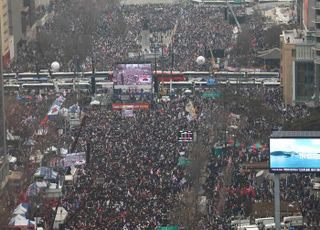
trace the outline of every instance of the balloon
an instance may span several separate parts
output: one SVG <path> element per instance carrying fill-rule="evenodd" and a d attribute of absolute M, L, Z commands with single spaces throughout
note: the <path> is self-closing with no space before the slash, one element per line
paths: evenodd
<path fill-rule="evenodd" d="M 199 65 L 203 65 L 205 62 L 206 61 L 204 57 L 203 56 L 199 56 L 198 58 L 197 56 L 196 63 Z"/>
<path fill-rule="evenodd" d="M 51 66 L 51 70 L 54 72 L 58 71 L 60 69 L 60 65 L 57 61 L 53 61 L 55 62 L 52 62 Z"/>

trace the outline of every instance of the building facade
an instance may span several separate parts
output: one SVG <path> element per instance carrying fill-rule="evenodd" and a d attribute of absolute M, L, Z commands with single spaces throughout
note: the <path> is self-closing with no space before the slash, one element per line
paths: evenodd
<path fill-rule="evenodd" d="M 9 64 L 10 58 L 10 38 L 9 29 L 8 10 L 8 4 L 7 0 L 0 0 L 0 14 L 1 26 L 1 30 L 2 44 L 2 55 L 3 65 L 5 66 Z"/>
<path fill-rule="evenodd" d="M 8 178 L 9 171 L 9 167 L 7 151 L 6 144 L 6 134 L 5 123 L 4 102 L 4 93 L 3 84 L 2 69 L 1 60 L 0 63 L 0 195 L 2 192 L 4 187 L 6 186 Z M 1 52 L 1 48 L 0 46 L 0 50 Z M 0 38 L 1 40 L 1 35 Z"/>
<path fill-rule="evenodd" d="M 314 8 L 314 12 L 315 32 L 315 44 L 314 48 L 315 52 L 314 64 L 315 66 L 315 100 L 316 106 L 319 106 L 319 93 L 320 73 L 320 0 L 315 0 Z"/>
<path fill-rule="evenodd" d="M 313 99 L 315 94 L 314 81 L 314 49 L 313 51 L 314 43 L 311 35 L 309 37 L 306 31 L 294 30 L 285 30 L 280 37 L 281 51 L 280 69 L 281 75 L 281 84 L 283 87 L 284 103 L 289 105 L 302 104 L 306 104 L 310 103 Z"/>
<path fill-rule="evenodd" d="M 24 38 L 24 36 L 22 26 L 22 16 L 23 2 L 20 0 L 11 0 L 9 1 L 8 2 L 9 22 L 9 33 L 11 38 L 10 51 L 10 58 L 12 59 L 15 55 L 16 50 L 19 45 Z"/>

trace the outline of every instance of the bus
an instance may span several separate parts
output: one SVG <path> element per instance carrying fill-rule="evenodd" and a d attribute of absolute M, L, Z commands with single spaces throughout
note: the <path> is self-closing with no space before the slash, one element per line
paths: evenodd
<path fill-rule="evenodd" d="M 183 72 L 183 76 L 187 79 L 186 80 L 192 81 L 190 80 L 197 81 L 208 80 L 209 78 L 213 78 L 211 73 L 206 71 L 185 71 L 187 72 Z"/>
<path fill-rule="evenodd" d="M 73 79 L 82 78 L 81 73 L 79 72 L 77 73 L 73 72 L 52 72 L 51 74 L 51 78 L 54 79 Z"/>
<path fill-rule="evenodd" d="M 290 227 L 303 227 L 305 225 L 303 221 L 303 216 L 288 216 L 283 218 L 283 222 L 285 229 L 290 229 Z"/>
<path fill-rule="evenodd" d="M 22 85 L 22 89 L 27 90 L 53 90 L 54 88 L 54 84 L 52 83 L 23 83 Z"/>
<path fill-rule="evenodd" d="M 109 90 L 113 90 L 113 86 L 114 86 L 113 82 L 96 82 L 96 90 L 98 91 L 102 90 L 101 91 L 105 90 L 105 89 L 109 91 Z"/>
<path fill-rule="evenodd" d="M 17 79 L 30 78 L 48 78 L 49 76 L 49 74 L 48 73 L 38 72 L 40 73 L 30 72 L 24 72 L 22 73 L 18 73 Z"/>
<path fill-rule="evenodd" d="M 192 89 L 193 85 L 194 84 L 190 81 L 179 81 L 175 82 L 160 82 L 159 85 L 160 83 L 160 88 L 165 88 L 169 89 L 171 86 L 173 90 L 174 89 Z"/>
<path fill-rule="evenodd" d="M 17 74 L 15 73 L 3 73 L 3 79 L 5 80 L 16 79 L 17 78 Z"/>
<path fill-rule="evenodd" d="M 280 76 L 279 72 L 248 72 L 247 75 L 248 78 L 252 78 L 265 79 L 279 79 L 280 77 Z"/>
<path fill-rule="evenodd" d="M 20 89 L 20 85 L 18 84 L 4 84 L 4 90 L 10 92 L 18 92 Z"/>
<path fill-rule="evenodd" d="M 173 82 L 182 81 L 186 81 L 187 79 L 184 75 L 184 74 L 179 71 L 154 71 L 153 73 L 156 79 L 160 82 L 166 82 L 175 81 Z"/>
<path fill-rule="evenodd" d="M 95 75 L 96 82 L 101 81 L 112 81 L 113 73 L 112 71 L 97 71 L 96 73 L 95 71 L 94 77 Z M 92 72 L 84 72 L 83 75 L 86 78 L 91 78 L 92 76 Z"/>
<path fill-rule="evenodd" d="M 49 78 L 47 77 L 21 77 L 17 79 L 17 82 L 20 83 L 44 83 L 49 81 Z"/>
<path fill-rule="evenodd" d="M 59 91 L 70 90 L 78 90 L 85 92 L 89 91 L 91 86 L 89 82 L 85 82 L 81 81 L 82 82 L 73 82 L 75 83 L 70 82 L 66 83 L 67 82 L 58 82 L 57 85 L 59 89 Z"/>

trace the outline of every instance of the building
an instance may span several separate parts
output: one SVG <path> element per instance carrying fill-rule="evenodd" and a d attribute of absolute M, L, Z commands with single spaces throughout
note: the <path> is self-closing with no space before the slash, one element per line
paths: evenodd
<path fill-rule="evenodd" d="M 25 34 L 23 33 L 22 22 L 22 18 L 23 2 L 20 0 L 11 0 L 9 1 L 8 2 L 9 22 L 9 23 L 10 43 L 11 41 L 10 48 L 10 59 L 12 59 L 15 55 L 17 48 L 21 43 L 23 41 Z"/>
<path fill-rule="evenodd" d="M 314 53 L 315 53 L 313 49 L 314 43 L 312 34 L 304 30 L 285 30 L 280 37 L 281 51 L 280 67 L 281 83 L 283 87 L 284 101 L 285 104 L 295 105 L 296 104 L 308 104 L 313 100 L 315 92 L 314 71 Z"/>
<path fill-rule="evenodd" d="M 305 30 L 309 30 L 313 31 L 315 26 L 314 19 L 315 14 L 314 9 L 314 5 L 316 0 L 297 0 L 296 3 L 296 14 L 297 18 L 296 20 L 299 25 L 300 25 L 300 29 Z"/>
<path fill-rule="evenodd" d="M 7 176 L 9 172 L 9 166 L 7 154 L 6 145 L 6 134 L 5 123 L 4 116 L 5 118 L 4 111 L 4 91 L 3 86 L 2 69 L 1 60 L 0 63 L 0 195 L 2 191 L 2 190 L 5 186 L 7 182 L 8 177 Z M 0 50 L 1 52 L 1 48 L 0 46 Z"/>
<path fill-rule="evenodd" d="M 315 44 L 314 48 L 315 54 L 314 62 L 315 68 L 315 95 L 316 101 L 315 99 L 316 106 L 319 106 L 319 92 L 320 72 L 320 0 L 315 0 L 314 8 L 314 12 L 315 18 L 314 16 L 315 28 Z"/>
<path fill-rule="evenodd" d="M 2 49 L 2 55 L 3 65 L 6 66 L 9 64 L 10 58 L 10 39 L 9 28 L 8 11 L 8 7 L 7 0 L 0 0 L 0 15 L 1 25 Z"/>

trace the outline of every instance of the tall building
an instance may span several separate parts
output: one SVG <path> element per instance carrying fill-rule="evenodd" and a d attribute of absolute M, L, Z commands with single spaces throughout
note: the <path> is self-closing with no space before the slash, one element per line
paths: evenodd
<path fill-rule="evenodd" d="M 319 106 L 319 93 L 320 73 L 320 0 L 315 0 L 314 8 L 314 12 L 315 18 L 314 16 L 315 28 L 315 47 L 314 45 L 315 55 L 314 61 L 315 69 L 315 101 L 317 106 Z"/>
<path fill-rule="evenodd" d="M 1 26 L 1 30 L 2 44 L 2 56 L 3 64 L 4 66 L 8 65 L 8 64 L 10 60 L 10 39 L 9 30 L 8 11 L 8 5 L 7 1 L 9 0 L 0 0 L 0 14 Z"/>
<path fill-rule="evenodd" d="M 9 2 L 8 0 L 8 5 L 9 25 L 9 32 L 11 40 L 10 49 L 10 58 L 12 59 L 15 55 L 17 48 L 24 38 L 25 34 L 23 33 L 22 24 L 22 18 L 23 2 L 20 0 L 10 0 Z"/>
<path fill-rule="evenodd" d="M 2 59 L 0 59 L 0 195 L 2 191 L 2 190 L 5 186 L 7 182 L 7 176 L 9 172 L 9 166 L 6 147 L 6 136 L 4 108 L 4 89 L 3 85 L 2 64 Z M 0 47 L 0 53 L 2 53 L 2 47 L 3 42 L 2 33 L 0 35 L 0 42 L 1 40 Z M 0 25 L 1 26 L 3 25 L 2 21 L 2 17 L 0 17 L 1 20 Z M 2 32 L 2 26 L 0 29 L 1 29 Z"/>
<path fill-rule="evenodd" d="M 313 31 L 315 26 L 314 17 L 315 14 L 314 9 L 314 5 L 316 0 L 297 0 L 296 3 L 296 11 L 297 21 L 300 26 L 300 29 L 305 30 Z"/>
<path fill-rule="evenodd" d="M 280 69 L 281 81 L 281 85 L 283 86 L 284 102 L 286 104 L 294 105 L 297 104 L 307 104 L 313 100 L 315 92 L 314 89 L 314 42 L 311 35 L 309 37 L 309 33 L 304 30 L 285 30 L 280 37 L 281 51 Z"/>

